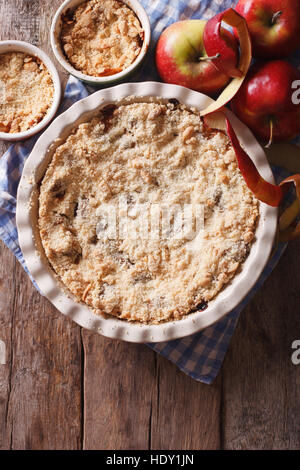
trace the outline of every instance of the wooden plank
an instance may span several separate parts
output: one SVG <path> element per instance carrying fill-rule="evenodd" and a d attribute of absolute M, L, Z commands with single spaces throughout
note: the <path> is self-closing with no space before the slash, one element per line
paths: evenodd
<path fill-rule="evenodd" d="M 29 449 L 77 449 L 82 447 L 82 408 L 81 395 L 82 373 L 81 367 L 82 357 L 82 347 L 80 333 L 80 328 L 57 312 L 34 288 L 22 268 L 5 247 L 1 243 L 1 270 L 2 288 L 0 292 L 0 315 L 1 337 L 6 341 L 8 352 L 8 362 L 6 366 L 0 366 L 0 448 Z M 38 45 L 49 51 L 48 35 L 44 29 L 49 28 L 52 15 L 61 2 L 57 0 L 46 3 L 42 1 L 0 0 L 0 39 L 22 39 Z M 39 27 L 39 16 L 41 9 L 44 13 L 47 7 L 47 20 L 42 24 L 43 32 Z M 7 144 L 0 144 L 1 153 L 7 148 Z"/>
<path fill-rule="evenodd" d="M 157 380 L 157 402 L 152 404 L 152 427 L 151 448 L 158 450 L 172 450 L 177 449 L 190 450 L 220 449 L 220 413 L 222 386 L 222 378 L 220 373 L 214 384 L 210 386 L 196 382 L 181 372 L 175 365 L 161 357 L 157 356 L 156 374 Z"/>
<path fill-rule="evenodd" d="M 24 40 L 38 46 L 39 38 L 38 34 L 39 30 L 39 1 L 21 0 L 7 1 L 1 0 L 0 5 L 0 9 L 1 27 L 0 32 L 1 36 L 1 40 L 5 39 Z"/>
<path fill-rule="evenodd" d="M 11 391 L 11 378 L 12 340 L 11 336 L 14 299 L 16 291 L 13 280 L 13 276 L 15 269 L 15 261 L 14 257 L 1 241 L 0 246 L 0 257 L 1 261 L 0 266 L 0 340 L 4 342 L 6 353 L 6 364 L 0 364 L 0 449 L 9 449 L 11 442 L 11 426 L 8 417 L 8 413 L 9 399 Z"/>
<path fill-rule="evenodd" d="M 82 352 L 79 327 L 61 314 L 33 288 L 29 279 L 20 265 L 16 265 L 15 285 L 17 286 L 13 312 L 12 336 L 11 380 L 8 413 L 8 420 L 11 431 L 11 448 L 16 449 L 76 449 L 81 448 L 81 356 Z"/>
<path fill-rule="evenodd" d="M 300 327 L 299 294 L 300 276 L 298 262 L 300 254 L 300 246 L 296 243 L 291 243 L 280 264 L 255 299 L 242 315 L 224 366 L 224 388 L 223 425 L 224 447 L 228 449 L 300 449 L 300 419 L 299 415 L 300 403 L 300 367 L 291 363 L 292 341 L 300 339 Z"/>
<path fill-rule="evenodd" d="M 164 449 L 218 449 L 220 445 L 220 414 L 221 392 L 221 375 L 213 386 L 207 386 L 196 382 L 186 376 L 172 363 L 150 351 L 146 346 L 127 344 L 102 338 L 90 332 L 82 331 L 85 355 L 84 401 L 85 414 L 84 419 L 84 449 Z"/>
<path fill-rule="evenodd" d="M 84 393 L 85 412 L 84 427 L 84 449 L 156 449 L 217 449 L 220 445 L 220 426 L 219 417 L 221 390 L 221 377 L 210 387 L 196 382 L 186 376 L 173 364 L 152 352 L 143 345 L 127 344 L 102 338 L 90 332 L 82 331 L 85 354 L 85 370 Z"/>
<path fill-rule="evenodd" d="M 84 449 L 111 449 L 126 450 L 148 449 L 150 444 L 152 407 L 156 400 L 155 353 L 143 345 L 130 344 L 103 338 L 93 333 L 82 330 L 85 355 L 84 400 L 85 415 L 84 420 Z"/>

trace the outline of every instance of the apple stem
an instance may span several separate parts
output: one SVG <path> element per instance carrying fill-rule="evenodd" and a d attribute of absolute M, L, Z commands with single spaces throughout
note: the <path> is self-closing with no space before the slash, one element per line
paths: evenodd
<path fill-rule="evenodd" d="M 271 25 L 274 25 L 279 17 L 282 15 L 282 11 L 277 11 L 279 12 L 276 12 L 273 16 L 271 20 Z"/>
<path fill-rule="evenodd" d="M 273 120 L 271 117 L 269 122 L 270 126 L 270 137 L 268 142 L 266 146 L 264 147 L 266 148 L 270 148 L 273 142 L 273 131 L 274 125 Z"/>
<path fill-rule="evenodd" d="M 200 61 L 204 61 L 217 59 L 219 58 L 221 54 L 219 53 L 218 52 L 215 56 L 207 57 L 199 57 L 198 60 Z"/>

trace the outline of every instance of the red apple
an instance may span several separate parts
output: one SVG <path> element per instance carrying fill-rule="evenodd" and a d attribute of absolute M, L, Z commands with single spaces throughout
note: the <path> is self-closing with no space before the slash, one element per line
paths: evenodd
<path fill-rule="evenodd" d="M 231 102 L 231 107 L 236 114 L 254 133 L 257 136 L 267 143 L 272 136 L 272 141 L 280 141 L 289 140 L 297 136 L 300 132 L 300 104 L 293 104 L 292 96 L 295 90 L 292 87 L 293 82 L 300 79 L 300 72 L 287 61 L 279 60 L 266 62 L 258 62 L 251 67 L 245 80 L 240 89 Z"/>
<path fill-rule="evenodd" d="M 287 57 L 300 46 L 300 0 L 240 0 L 236 7 L 236 11 L 246 18 L 253 46 L 253 53 L 254 57 L 277 59 Z"/>
<path fill-rule="evenodd" d="M 185 20 L 173 24 L 164 30 L 159 39 L 156 51 L 156 63 L 159 75 L 164 82 L 181 85 L 209 95 L 215 95 L 225 87 L 231 77 L 219 71 L 207 56 L 204 45 L 203 38 L 206 21 L 202 20 Z M 227 65 L 232 61 L 232 69 L 237 67 L 239 53 L 237 42 L 233 35 L 225 29 L 222 29 L 221 33 L 227 44 L 227 50 L 230 57 L 226 57 Z"/>

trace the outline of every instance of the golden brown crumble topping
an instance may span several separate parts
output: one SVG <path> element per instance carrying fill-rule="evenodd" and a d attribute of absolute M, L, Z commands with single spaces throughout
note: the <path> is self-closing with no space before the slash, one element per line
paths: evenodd
<path fill-rule="evenodd" d="M 89 0 L 79 5 L 74 12 L 69 14 L 63 18 L 63 22 L 61 36 L 62 45 L 67 58 L 74 68 L 87 75 L 94 76 L 106 76 L 113 75 L 127 68 L 130 64 L 134 62 L 141 50 L 143 42 L 143 30 L 138 19 L 133 11 L 126 5 L 122 2 L 117 0 Z"/>
<path fill-rule="evenodd" d="M 79 302 L 84 302 L 98 314 L 107 314 L 131 321 L 154 323 L 180 318 L 194 311 L 203 309 L 235 275 L 246 258 L 254 238 L 258 216 L 258 202 L 247 187 L 239 170 L 234 152 L 227 136 L 221 132 L 205 130 L 197 111 L 180 104 L 176 100 L 148 99 L 131 97 L 115 105 L 106 106 L 97 116 L 75 128 L 63 144 L 58 147 L 41 183 L 39 201 L 39 224 L 42 243 L 48 259 L 59 278 Z M 191 236 L 187 232 L 178 237 L 177 211 L 184 207 L 203 208 L 203 227 Z M 119 213 L 119 220 L 126 220 L 130 229 L 121 234 L 120 224 L 117 235 L 108 231 L 108 216 L 120 202 L 124 203 Z M 171 208 L 175 209 L 169 226 L 163 226 L 162 214 Z M 155 231 L 149 236 L 152 221 L 159 221 Z M 152 220 L 152 208 L 160 214 Z"/>
<path fill-rule="evenodd" d="M 36 57 L 20 52 L 9 52 L 0 54 L 0 132 L 13 133 L 24 132 L 36 125 L 43 119 L 49 110 L 53 102 L 54 88 L 53 82 L 49 72 L 45 65 Z"/>

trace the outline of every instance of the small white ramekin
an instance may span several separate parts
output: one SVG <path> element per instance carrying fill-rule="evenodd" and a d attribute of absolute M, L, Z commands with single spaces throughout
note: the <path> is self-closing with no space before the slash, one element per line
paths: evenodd
<path fill-rule="evenodd" d="M 101 77 L 90 76 L 82 73 L 74 68 L 67 59 L 63 51 L 60 40 L 62 24 L 62 16 L 68 12 L 73 10 L 80 4 L 84 2 L 84 0 L 66 0 L 58 9 L 53 19 L 50 34 L 51 45 L 56 58 L 62 67 L 69 73 L 82 81 L 95 86 L 102 87 L 108 86 L 126 79 L 140 66 L 144 59 L 149 48 L 151 36 L 151 31 L 150 22 L 146 12 L 141 4 L 136 0 L 121 0 L 131 8 L 138 18 L 144 31 L 144 42 L 140 53 L 134 62 L 129 67 L 118 73 L 113 75 Z"/>
<path fill-rule="evenodd" d="M 22 52 L 38 58 L 43 62 L 49 71 L 54 84 L 54 95 L 52 104 L 46 116 L 36 125 L 24 132 L 12 133 L 8 133 L 0 132 L 0 140 L 13 141 L 17 141 L 24 140 L 36 134 L 46 127 L 54 117 L 57 111 L 61 98 L 61 82 L 57 70 L 47 54 L 35 46 L 27 42 L 10 40 L 0 42 L 0 54 L 8 52 Z"/>

